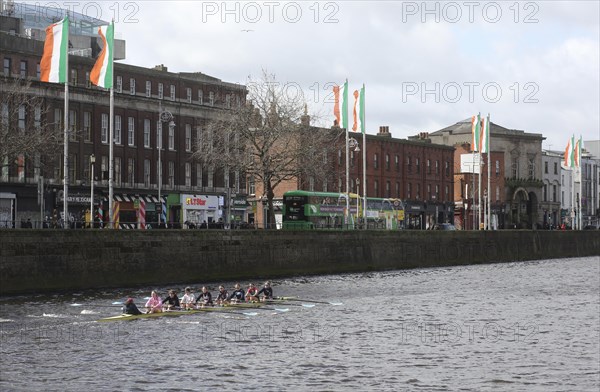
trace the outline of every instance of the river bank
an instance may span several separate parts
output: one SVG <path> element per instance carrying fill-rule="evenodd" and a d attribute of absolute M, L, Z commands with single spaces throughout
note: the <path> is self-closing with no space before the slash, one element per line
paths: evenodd
<path fill-rule="evenodd" d="M 109 230 L 0 230 L 0 295 L 96 288 L 130 286 L 192 281 L 209 281 L 386 270 L 590 256 L 600 255 L 600 237 L 597 231 L 526 231 L 522 230 L 450 232 L 444 231 L 286 231 L 170 230 L 141 231 Z"/>

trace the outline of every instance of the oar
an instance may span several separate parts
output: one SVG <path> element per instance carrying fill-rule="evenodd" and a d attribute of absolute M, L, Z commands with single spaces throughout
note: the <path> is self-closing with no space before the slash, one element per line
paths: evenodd
<path fill-rule="evenodd" d="M 287 301 L 307 302 L 307 303 L 328 304 L 337 306 L 339 305 L 343 305 L 343 303 L 339 302 L 333 302 L 319 301 L 313 300 L 303 299 L 292 297 L 276 297 L 276 299 Z"/>
<path fill-rule="evenodd" d="M 267 302 L 271 304 L 276 304 L 278 303 L 283 304 L 286 306 L 290 306 L 303 307 L 310 308 L 315 307 L 315 304 L 307 304 L 287 303 L 283 301 L 275 301 L 271 302 Z"/>
<path fill-rule="evenodd" d="M 85 304 L 73 303 L 69 306 L 76 307 L 86 306 L 93 307 L 113 307 L 111 308 L 122 306 L 123 304 L 121 303 L 108 305 L 106 304 Z"/>

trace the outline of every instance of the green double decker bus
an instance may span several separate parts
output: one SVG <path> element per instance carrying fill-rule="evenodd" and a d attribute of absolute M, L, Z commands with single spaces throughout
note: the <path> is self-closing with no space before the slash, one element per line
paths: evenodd
<path fill-rule="evenodd" d="M 363 200 L 356 194 L 321 192 L 313 192 L 297 190 L 286 192 L 283 196 L 283 229 L 305 230 L 310 229 L 351 229 L 358 228 L 381 229 L 398 229 L 403 227 L 404 213 L 404 205 L 400 199 L 367 198 L 367 207 L 365 213 L 363 214 Z M 363 215 L 366 216 L 366 222 L 362 219 Z"/>

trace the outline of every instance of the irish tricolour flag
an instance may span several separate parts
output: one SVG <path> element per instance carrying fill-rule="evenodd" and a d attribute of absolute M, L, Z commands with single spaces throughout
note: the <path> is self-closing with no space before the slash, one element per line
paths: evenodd
<path fill-rule="evenodd" d="M 564 155 L 564 165 L 567 167 L 575 167 L 575 145 L 574 136 L 572 136 L 572 137 L 569 141 L 566 147 Z"/>
<path fill-rule="evenodd" d="M 364 84 L 360 91 L 355 89 L 354 94 L 355 99 L 353 111 L 353 117 L 354 121 L 352 129 L 353 131 L 358 132 L 365 133 L 365 89 Z"/>
<path fill-rule="evenodd" d="M 69 21 L 67 15 L 64 19 L 47 27 L 43 54 L 40 65 L 41 71 L 40 80 L 44 82 L 63 83 L 67 82 L 68 41 L 69 31 Z"/>
<path fill-rule="evenodd" d="M 107 26 L 102 26 L 97 30 L 103 42 L 103 48 L 90 74 L 90 81 L 97 86 L 109 89 L 113 86 L 113 64 L 114 32 L 114 22 Z"/>
<path fill-rule="evenodd" d="M 480 151 L 481 129 L 481 123 L 480 114 L 476 115 L 478 116 L 472 116 L 471 122 L 472 124 L 472 136 L 471 151 L 475 152 Z"/>
<path fill-rule="evenodd" d="M 346 80 L 343 86 L 337 85 L 333 87 L 334 97 L 334 115 L 337 121 L 339 127 L 343 128 L 348 129 L 348 81 Z"/>

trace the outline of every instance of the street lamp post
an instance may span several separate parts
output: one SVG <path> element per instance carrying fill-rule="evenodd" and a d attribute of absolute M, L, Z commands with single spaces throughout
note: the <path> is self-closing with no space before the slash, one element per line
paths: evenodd
<path fill-rule="evenodd" d="M 158 160 L 158 173 L 157 177 L 158 198 L 158 202 L 160 206 L 160 210 L 157 214 L 157 218 L 158 228 L 160 228 L 162 211 L 163 208 L 161 196 L 162 174 L 162 165 L 161 154 L 163 137 L 162 136 L 162 123 L 168 123 L 169 129 L 175 128 L 175 123 L 173 120 L 173 116 L 171 112 L 162 109 L 162 102 L 159 102 L 159 120 L 161 124 L 158 130 L 157 140 Z"/>
<path fill-rule="evenodd" d="M 94 207 L 93 209 L 94 203 L 94 173 L 95 155 L 91 153 L 90 160 L 91 169 L 90 186 L 91 190 L 90 201 L 90 228 L 93 228 L 94 224 Z"/>
<path fill-rule="evenodd" d="M 349 169 L 349 150 L 351 149 L 355 152 L 359 152 L 360 150 L 357 140 L 354 138 L 348 138 L 348 131 L 346 130 L 347 141 L 346 146 L 346 194 L 347 192 L 346 199 L 346 225 L 349 225 L 350 209 L 350 194 L 349 189 L 350 181 L 349 176 L 350 178 Z"/>

